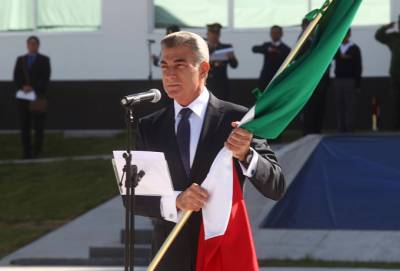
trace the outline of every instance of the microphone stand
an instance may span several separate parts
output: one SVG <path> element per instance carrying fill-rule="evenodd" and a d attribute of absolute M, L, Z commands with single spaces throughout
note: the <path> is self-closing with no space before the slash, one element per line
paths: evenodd
<path fill-rule="evenodd" d="M 135 188 L 138 184 L 140 180 L 144 175 L 144 171 L 138 171 L 137 165 L 132 165 L 132 155 L 131 151 L 133 147 L 132 145 L 133 141 L 133 127 L 134 123 L 133 112 L 133 108 L 130 106 L 125 107 L 126 113 L 126 121 L 128 136 L 127 147 L 127 151 L 122 155 L 125 160 L 124 172 L 126 176 L 125 186 L 126 188 L 125 207 L 125 238 L 124 261 L 125 271 L 134 271 L 134 253 L 135 231 L 134 227 L 135 225 L 134 211 L 135 201 Z"/>

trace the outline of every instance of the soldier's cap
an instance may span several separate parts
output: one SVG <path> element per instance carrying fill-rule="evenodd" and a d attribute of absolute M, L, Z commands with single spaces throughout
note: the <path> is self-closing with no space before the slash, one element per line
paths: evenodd
<path fill-rule="evenodd" d="M 211 24 L 207 24 L 207 29 L 209 32 L 220 33 L 221 28 L 222 30 L 222 25 L 218 23 L 213 23 Z"/>

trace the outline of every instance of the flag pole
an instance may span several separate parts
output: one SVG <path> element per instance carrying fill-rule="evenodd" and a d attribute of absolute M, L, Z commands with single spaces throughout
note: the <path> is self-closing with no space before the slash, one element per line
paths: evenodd
<path fill-rule="evenodd" d="M 317 16 L 313 19 L 304 31 L 297 42 L 295 46 L 291 51 L 282 64 L 271 81 L 271 82 L 280 74 L 284 71 L 287 67 L 297 56 L 302 47 L 306 41 L 312 34 L 323 15 L 329 7 L 330 5 L 334 0 L 326 0 L 321 9 L 321 12 L 318 12 Z"/>
<path fill-rule="evenodd" d="M 185 210 L 187 211 L 183 211 L 182 217 L 179 221 L 174 227 L 155 256 L 147 269 L 147 271 L 154 271 L 157 266 L 167 251 L 170 246 L 185 224 L 191 215 L 193 211 Z"/>
<path fill-rule="evenodd" d="M 321 9 L 321 11 L 317 15 L 310 23 L 299 39 L 294 48 L 287 57 L 278 70 L 273 79 L 283 72 L 291 62 L 295 59 L 305 42 L 312 34 L 312 33 L 322 17 L 324 12 L 328 9 L 330 5 L 334 0 L 327 0 Z M 174 227 L 153 259 L 146 271 L 154 271 L 172 243 L 190 217 L 193 211 L 186 210 L 184 211 L 180 220 Z"/>

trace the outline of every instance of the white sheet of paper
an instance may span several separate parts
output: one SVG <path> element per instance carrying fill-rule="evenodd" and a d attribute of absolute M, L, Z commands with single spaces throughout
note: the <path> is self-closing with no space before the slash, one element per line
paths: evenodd
<path fill-rule="evenodd" d="M 18 90 L 16 93 L 16 98 L 18 99 L 30 101 L 35 101 L 36 99 L 36 95 L 34 91 L 26 92 L 22 90 Z"/>
<path fill-rule="evenodd" d="M 135 189 L 135 194 L 138 195 L 165 196 L 169 196 L 173 195 L 173 187 L 167 163 L 163 152 L 132 151 L 132 164 L 138 166 L 138 171 L 143 170 L 145 174 Z M 112 162 L 114 167 L 117 183 L 119 190 L 122 195 L 126 194 L 125 182 L 126 180 L 125 174 L 122 182 L 122 186 L 119 185 L 125 163 L 123 156 L 124 151 L 113 151 L 114 158 Z"/>
<path fill-rule="evenodd" d="M 225 61 L 229 59 L 228 57 L 228 53 L 233 53 L 234 51 L 233 47 L 229 47 L 227 48 L 216 50 L 210 55 L 210 61 Z"/>

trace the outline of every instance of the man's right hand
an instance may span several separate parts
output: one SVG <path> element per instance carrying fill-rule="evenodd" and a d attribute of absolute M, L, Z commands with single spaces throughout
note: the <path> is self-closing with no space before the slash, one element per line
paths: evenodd
<path fill-rule="evenodd" d="M 23 91 L 25 92 L 29 92 L 33 90 L 32 86 L 30 85 L 24 85 L 22 88 Z"/>
<path fill-rule="evenodd" d="M 177 208 L 184 211 L 187 210 L 194 211 L 198 212 L 204 206 L 208 199 L 208 193 L 205 189 L 194 183 L 188 188 L 186 190 L 179 194 L 176 200 L 176 204 Z"/>
<path fill-rule="evenodd" d="M 390 29 L 394 27 L 395 26 L 395 22 L 392 22 L 388 24 L 387 23 L 386 28 Z"/>

